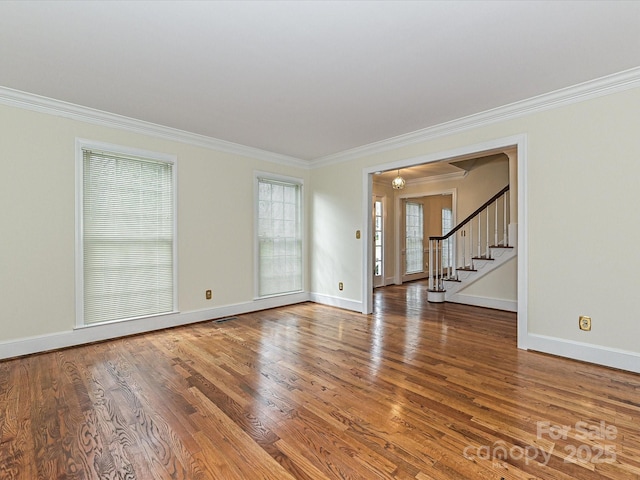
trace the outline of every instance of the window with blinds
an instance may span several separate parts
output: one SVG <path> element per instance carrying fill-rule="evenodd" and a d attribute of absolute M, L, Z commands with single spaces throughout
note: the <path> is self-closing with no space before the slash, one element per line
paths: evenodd
<path fill-rule="evenodd" d="M 175 310 L 175 281 L 174 162 L 85 148 L 81 148 L 81 218 L 80 229 L 82 280 L 79 284 L 81 289 L 80 324 L 86 325 L 168 313 Z"/>
<path fill-rule="evenodd" d="M 302 238 L 301 217 L 301 184 L 297 183 L 257 177 L 257 297 L 263 297 L 302 291 L 303 285 Z"/>

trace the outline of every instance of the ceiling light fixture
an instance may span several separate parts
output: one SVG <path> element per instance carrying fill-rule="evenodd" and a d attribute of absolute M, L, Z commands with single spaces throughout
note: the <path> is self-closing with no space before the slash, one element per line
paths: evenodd
<path fill-rule="evenodd" d="M 404 179 L 400 176 L 399 169 L 398 172 L 397 176 L 393 179 L 392 184 L 393 189 L 395 189 L 399 190 L 404 188 L 406 183 Z"/>

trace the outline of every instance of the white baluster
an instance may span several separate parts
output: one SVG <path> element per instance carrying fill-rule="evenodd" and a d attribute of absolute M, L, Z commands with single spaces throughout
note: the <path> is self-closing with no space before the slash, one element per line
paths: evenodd
<path fill-rule="evenodd" d="M 439 291 L 440 289 L 440 277 L 441 273 L 440 270 L 439 261 L 438 261 L 440 256 L 439 253 L 439 249 L 441 241 L 442 240 L 437 240 L 436 243 L 435 259 L 436 279 L 436 287 L 435 289 Z"/>
<path fill-rule="evenodd" d="M 485 211 L 486 217 L 486 233 L 485 231 L 486 239 L 486 258 L 491 258 L 490 252 L 489 229 L 489 207 L 487 207 Z"/>
<path fill-rule="evenodd" d="M 470 263 L 470 267 L 473 268 L 473 247 L 474 243 L 473 238 L 473 231 L 472 224 L 470 221 L 469 226 L 469 235 L 470 233 L 469 240 L 469 251 Z"/>
<path fill-rule="evenodd" d="M 478 221 L 478 231 L 477 250 L 477 256 L 480 257 L 482 256 L 481 247 L 481 212 L 480 212 L 477 219 Z"/>
<path fill-rule="evenodd" d="M 448 239 L 449 244 L 448 249 L 448 278 L 452 279 L 453 273 L 453 236 L 450 236 Z"/>
<path fill-rule="evenodd" d="M 503 239 L 503 244 L 504 246 L 508 246 L 508 225 L 507 220 L 508 198 L 508 191 L 504 193 L 503 215 L 504 219 L 503 223 L 504 233 Z"/>
<path fill-rule="evenodd" d="M 496 199 L 495 206 L 495 214 L 494 235 L 494 245 L 498 246 L 498 205 L 499 207 L 498 199 Z"/>
<path fill-rule="evenodd" d="M 429 239 L 429 244 L 429 287 L 428 285 L 429 290 L 433 290 L 434 281 L 433 276 L 434 272 L 433 271 L 433 256 L 434 240 Z"/>
<path fill-rule="evenodd" d="M 466 235 L 466 230 L 462 228 L 461 232 L 462 240 L 462 254 L 463 252 L 462 264 L 463 268 L 466 268 L 466 243 L 465 239 Z"/>

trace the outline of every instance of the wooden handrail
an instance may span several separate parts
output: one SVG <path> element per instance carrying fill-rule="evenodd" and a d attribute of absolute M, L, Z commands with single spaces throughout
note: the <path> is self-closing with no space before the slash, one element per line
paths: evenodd
<path fill-rule="evenodd" d="M 495 194 L 492 198 L 487 201 L 475 211 L 445 235 L 443 236 L 430 236 L 428 240 L 446 240 L 454 234 L 468 223 L 482 211 L 506 192 L 509 190 L 509 184 L 502 189 L 502 190 Z"/>

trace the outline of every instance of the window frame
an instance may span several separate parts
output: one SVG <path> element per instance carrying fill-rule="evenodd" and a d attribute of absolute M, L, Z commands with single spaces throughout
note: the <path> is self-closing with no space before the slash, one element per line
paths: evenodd
<path fill-rule="evenodd" d="M 108 324 L 124 322 L 146 318 L 154 318 L 179 313 L 178 296 L 178 212 L 177 208 L 178 188 L 178 164 L 176 155 L 139 149 L 131 147 L 80 138 L 76 138 L 75 145 L 75 237 L 75 300 L 76 308 L 75 329 L 93 327 Z M 143 159 L 172 164 L 172 183 L 173 235 L 172 254 L 173 270 L 172 274 L 173 304 L 173 310 L 168 312 L 89 323 L 85 323 L 84 312 L 84 161 L 83 150 L 91 150 L 108 152 L 115 155 L 139 157 Z"/>
<path fill-rule="evenodd" d="M 421 274 L 425 272 L 424 245 L 424 225 L 425 221 L 424 214 L 424 205 L 420 202 L 413 202 L 408 199 L 405 203 L 404 225 L 405 229 L 405 259 L 404 272 L 405 276 L 412 275 Z M 420 260 L 421 266 L 419 270 L 413 271 L 408 271 L 409 249 L 407 245 L 409 238 L 407 235 L 407 230 L 408 226 L 407 219 L 409 216 L 409 205 L 418 207 L 419 215 L 414 216 L 420 219 L 420 226 L 419 231 L 421 232 L 420 239 L 421 248 L 415 248 L 410 250 L 420 251 Z"/>
<path fill-rule="evenodd" d="M 452 268 L 455 235 L 453 235 L 442 244 L 442 250 L 441 265 L 446 268 Z M 441 210 L 441 217 L 442 231 L 441 235 L 444 236 L 450 232 L 454 228 L 453 213 L 453 208 L 443 207 Z M 445 232 L 445 223 L 448 219 L 449 225 Z"/>
<path fill-rule="evenodd" d="M 306 291 L 306 221 L 304 195 L 304 180 L 301 178 L 288 176 L 261 171 L 254 171 L 254 176 L 253 180 L 254 186 L 254 230 L 253 234 L 254 250 L 254 300 L 261 300 L 291 295 L 296 295 Z M 260 295 L 260 253 L 259 226 L 259 184 L 261 179 L 278 183 L 297 185 L 299 189 L 298 227 L 300 240 L 301 250 L 300 269 L 301 267 L 301 286 L 299 290 L 264 295 Z"/>

